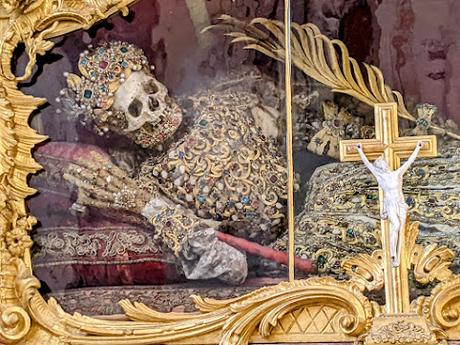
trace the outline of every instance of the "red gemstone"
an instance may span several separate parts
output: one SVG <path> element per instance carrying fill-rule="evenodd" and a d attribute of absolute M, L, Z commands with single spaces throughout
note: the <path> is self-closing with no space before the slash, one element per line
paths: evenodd
<path fill-rule="evenodd" d="M 106 61 L 100 61 L 99 63 L 99 67 L 102 69 L 106 69 L 109 63 Z"/>
<path fill-rule="evenodd" d="M 273 175 L 270 177 L 270 181 L 273 183 L 274 183 L 278 180 L 277 176 Z"/>

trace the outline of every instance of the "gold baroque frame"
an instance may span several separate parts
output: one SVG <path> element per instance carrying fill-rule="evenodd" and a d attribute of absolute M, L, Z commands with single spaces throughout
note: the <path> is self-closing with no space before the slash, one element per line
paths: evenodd
<path fill-rule="evenodd" d="M 249 343 L 362 341 L 367 344 L 433 344 L 450 339 L 460 339 L 460 276 L 454 275 L 448 267 L 454 254 L 446 248 L 433 245 L 423 248 L 415 243 L 418 232 L 418 224 L 410 223 L 407 228 L 406 245 L 408 266 L 413 267 L 415 279 L 422 284 L 440 281 L 429 297 L 421 297 L 411 302 L 410 315 L 385 315 L 383 307 L 367 298 L 364 292 L 381 290 L 384 284 L 382 251 L 378 250 L 371 255 L 360 255 L 342 263 L 350 277 L 348 281 L 337 281 L 331 278 L 312 278 L 300 281 L 291 280 L 272 287 L 263 288 L 238 298 L 222 301 L 192 297 L 199 311 L 194 313 L 159 313 L 141 304 L 121 301 L 126 316 L 118 320 L 110 320 L 67 314 L 57 304 L 55 300 L 45 301 L 38 291 L 39 282 L 32 274 L 29 250 L 32 243 L 28 233 L 36 222 L 35 218 L 27 213 L 24 199 L 34 192 L 27 184 L 27 176 L 41 168 L 31 156 L 31 149 L 45 138 L 34 132 L 28 125 L 29 116 L 44 100 L 25 95 L 17 89 L 17 84 L 31 75 L 38 54 L 45 54 L 54 44 L 46 39 L 78 29 L 84 29 L 118 11 L 127 12 L 127 7 L 135 0 L 3 0 L 0 4 L 0 50 L 1 57 L 0 72 L 0 225 L 0 342 L 8 344 L 48 344 L 52 345 L 77 344 L 148 344 L 171 343 L 194 344 L 245 344 Z M 344 60 L 340 63 L 329 57 L 335 43 L 348 58 L 346 47 L 339 41 L 330 41 L 309 24 L 301 27 L 293 24 L 293 32 L 304 30 L 310 34 L 293 41 L 293 63 L 307 74 L 340 92 L 347 92 L 370 104 L 393 101 L 393 93 L 384 83 L 382 73 L 375 67 L 367 65 L 369 89 L 354 60 L 350 60 L 353 68 Z M 251 36 L 244 31 L 251 26 L 262 24 L 281 42 L 290 35 L 283 32 L 283 24 L 260 19 L 232 34 L 239 41 L 251 42 Z M 29 62 L 23 76 L 14 76 L 10 64 L 14 50 L 20 42 L 25 44 Z M 289 60 L 289 56 L 283 55 L 283 46 L 270 41 L 271 47 L 248 45 L 276 58 Z M 400 115 L 410 119 L 401 96 L 396 94 Z M 310 64 L 302 64 L 301 56 L 295 54 L 302 50 Z M 340 83 L 349 82 L 356 77 L 350 88 L 344 90 Z M 300 42 L 310 47 L 310 51 L 298 49 Z M 223 23 L 232 19 L 224 17 Z M 407 321 L 401 323 L 401 316 Z"/>

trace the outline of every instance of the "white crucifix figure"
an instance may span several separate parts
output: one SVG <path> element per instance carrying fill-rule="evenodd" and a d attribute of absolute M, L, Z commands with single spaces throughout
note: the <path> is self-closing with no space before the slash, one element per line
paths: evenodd
<path fill-rule="evenodd" d="M 417 157 L 435 157 L 437 153 L 436 137 L 432 135 L 399 137 L 397 104 L 393 103 L 375 104 L 375 139 L 363 139 L 341 140 L 340 145 L 340 151 L 341 161 L 357 161 L 362 160 L 377 180 L 381 191 L 380 208 L 383 249 L 387 253 L 390 264 L 393 268 L 399 267 L 401 262 L 404 231 L 409 208 L 406 204 L 403 192 L 403 176 Z M 391 284 L 390 271 L 385 284 Z M 400 167 L 400 161 L 405 158 L 409 159 Z M 373 165 L 369 161 L 374 161 Z"/>
<path fill-rule="evenodd" d="M 408 206 L 406 203 L 402 188 L 403 184 L 403 176 L 408 169 L 415 160 L 420 150 L 423 146 L 423 142 L 419 141 L 415 149 L 405 163 L 401 167 L 396 170 L 392 171 L 385 160 L 383 155 L 377 159 L 374 163 L 370 163 L 363 150 L 361 143 L 357 144 L 357 150 L 362 160 L 365 165 L 375 177 L 384 194 L 383 202 L 383 206 L 380 211 L 381 219 L 388 219 L 390 223 L 390 252 L 393 266 L 397 268 L 400 264 L 401 246 L 400 237 L 405 228 L 408 210 Z"/>

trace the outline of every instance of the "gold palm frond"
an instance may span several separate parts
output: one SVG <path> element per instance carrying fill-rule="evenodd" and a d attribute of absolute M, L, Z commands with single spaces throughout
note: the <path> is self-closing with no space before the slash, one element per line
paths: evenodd
<path fill-rule="evenodd" d="M 317 26 L 311 23 L 303 24 L 292 23 L 291 47 L 293 65 L 310 77 L 330 88 L 335 92 L 347 94 L 371 106 L 380 103 L 397 102 L 399 117 L 412 121 L 418 120 L 407 109 L 402 95 L 385 84 L 383 74 L 380 69 L 375 66 L 363 63 L 364 70 L 357 61 L 350 56 L 346 46 L 342 41 L 335 39 L 330 39 L 321 33 Z M 223 28 L 227 31 L 226 35 L 233 38 L 232 43 L 245 42 L 245 49 L 253 49 L 284 63 L 286 53 L 284 37 L 284 24 L 280 21 L 263 18 L 256 18 L 247 23 L 227 15 L 221 15 L 218 23 L 205 29 Z M 438 133 L 448 135 L 456 139 L 460 139 L 460 135 L 431 124 L 431 128 Z"/>

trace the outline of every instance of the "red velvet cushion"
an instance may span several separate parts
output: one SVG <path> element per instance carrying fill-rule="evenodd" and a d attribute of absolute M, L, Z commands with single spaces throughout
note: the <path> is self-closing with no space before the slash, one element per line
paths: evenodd
<path fill-rule="evenodd" d="M 40 147 L 35 154 L 36 159 L 43 165 L 44 171 L 31 179 L 31 185 L 41 193 L 29 200 L 28 205 L 32 214 L 38 218 L 40 225 L 33 235 L 35 243 L 33 251 L 34 272 L 51 290 L 58 289 L 92 286 L 138 285 L 154 285 L 175 282 L 183 279 L 177 272 L 172 257 L 162 252 L 159 244 L 153 238 L 154 229 L 115 221 L 102 216 L 97 209 L 91 209 L 88 214 L 82 215 L 69 210 L 76 197 L 76 189 L 62 178 L 63 172 L 69 162 L 81 158 L 90 159 L 90 151 L 96 151 L 106 156 L 104 152 L 95 146 L 69 143 L 52 142 Z"/>

